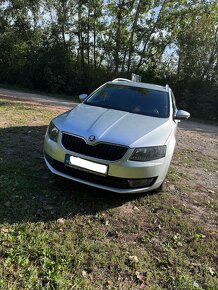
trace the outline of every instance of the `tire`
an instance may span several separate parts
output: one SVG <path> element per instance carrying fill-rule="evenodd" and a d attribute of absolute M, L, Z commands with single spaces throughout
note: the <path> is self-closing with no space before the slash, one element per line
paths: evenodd
<path fill-rule="evenodd" d="M 154 192 L 157 193 L 162 192 L 166 190 L 166 181 L 164 178 L 164 180 L 160 186 L 156 189 L 154 189 Z"/>

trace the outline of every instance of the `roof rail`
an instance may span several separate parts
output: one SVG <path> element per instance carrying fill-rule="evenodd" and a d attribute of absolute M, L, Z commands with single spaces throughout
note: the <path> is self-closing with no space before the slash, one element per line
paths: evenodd
<path fill-rule="evenodd" d="M 120 81 L 124 81 L 131 82 L 131 80 L 123 78 L 117 78 L 112 81 L 113 82 Z"/>
<path fill-rule="evenodd" d="M 166 89 L 168 93 L 169 90 L 169 86 L 170 85 L 166 84 Z"/>

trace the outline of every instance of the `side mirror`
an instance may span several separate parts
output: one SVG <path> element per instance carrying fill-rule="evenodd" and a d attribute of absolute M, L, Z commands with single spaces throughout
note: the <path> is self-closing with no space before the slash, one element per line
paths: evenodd
<path fill-rule="evenodd" d="M 181 120 L 188 119 L 190 117 L 190 113 L 186 111 L 182 110 L 178 110 L 176 113 L 176 115 L 174 117 L 175 120 Z"/>
<path fill-rule="evenodd" d="M 85 94 L 81 94 L 80 96 L 79 94 L 79 99 L 82 101 L 84 101 L 87 97 L 89 95 Z"/>

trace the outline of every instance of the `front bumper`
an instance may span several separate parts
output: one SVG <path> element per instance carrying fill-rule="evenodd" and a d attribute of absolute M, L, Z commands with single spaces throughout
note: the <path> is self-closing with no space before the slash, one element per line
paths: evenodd
<path fill-rule="evenodd" d="M 64 163 L 58 161 L 52 158 L 44 152 L 44 158 L 47 166 L 50 170 L 53 173 L 72 180 L 89 185 L 100 188 L 102 189 L 120 193 L 127 193 L 142 192 L 146 190 L 148 188 L 150 188 L 150 186 L 145 188 L 130 188 L 128 181 L 132 179 L 119 178 L 119 177 L 104 176 L 85 171 L 69 167 L 64 165 Z M 155 178 L 149 179 L 150 184 L 154 184 L 155 181 L 157 177 L 153 177 Z"/>
<path fill-rule="evenodd" d="M 87 156 L 83 156 L 70 152 L 63 147 L 61 143 L 61 137 L 60 135 L 58 143 L 51 141 L 46 133 L 44 145 L 44 155 L 46 164 L 52 173 L 87 185 L 119 193 L 137 193 L 150 191 L 159 187 L 162 183 L 167 173 L 171 158 L 166 157 L 158 160 L 146 162 L 139 162 L 129 161 L 129 157 L 130 157 L 134 149 L 129 149 L 123 158 L 117 161 L 110 162 L 112 161 L 97 160 Z M 109 165 L 108 166 L 108 172 L 107 176 L 104 176 L 90 172 L 87 172 L 82 170 L 69 167 L 64 165 L 66 153 L 92 161 Z M 129 186 L 129 180 L 135 180 L 138 179 L 151 179 L 150 186 L 133 188 Z"/>

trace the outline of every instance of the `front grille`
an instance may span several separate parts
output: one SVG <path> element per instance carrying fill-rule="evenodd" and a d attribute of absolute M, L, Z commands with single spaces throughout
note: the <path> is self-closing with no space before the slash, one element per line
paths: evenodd
<path fill-rule="evenodd" d="M 119 160 L 120 159 L 124 156 L 128 149 L 128 147 L 121 146 L 117 145 L 102 143 L 100 143 L 96 145 L 90 145 L 85 142 L 85 140 L 79 137 L 70 135 L 63 132 L 62 137 L 62 143 L 65 148 L 70 151 L 84 155 L 100 159 L 111 161 Z"/>
<path fill-rule="evenodd" d="M 135 180 L 133 179 L 129 179 L 117 177 L 109 176 L 104 176 L 98 175 L 94 173 L 83 171 L 82 170 L 66 166 L 65 164 L 54 159 L 50 156 L 44 152 L 44 155 L 49 164 L 55 169 L 60 172 L 73 177 L 86 181 L 98 184 L 115 188 L 125 189 L 129 189 L 132 188 L 129 183 L 130 180 Z M 155 178 L 148 178 L 151 179 L 150 184 L 147 185 L 147 187 L 153 185 L 157 177 L 153 177 Z M 135 186 L 135 188 L 140 188 L 140 186 Z"/>

